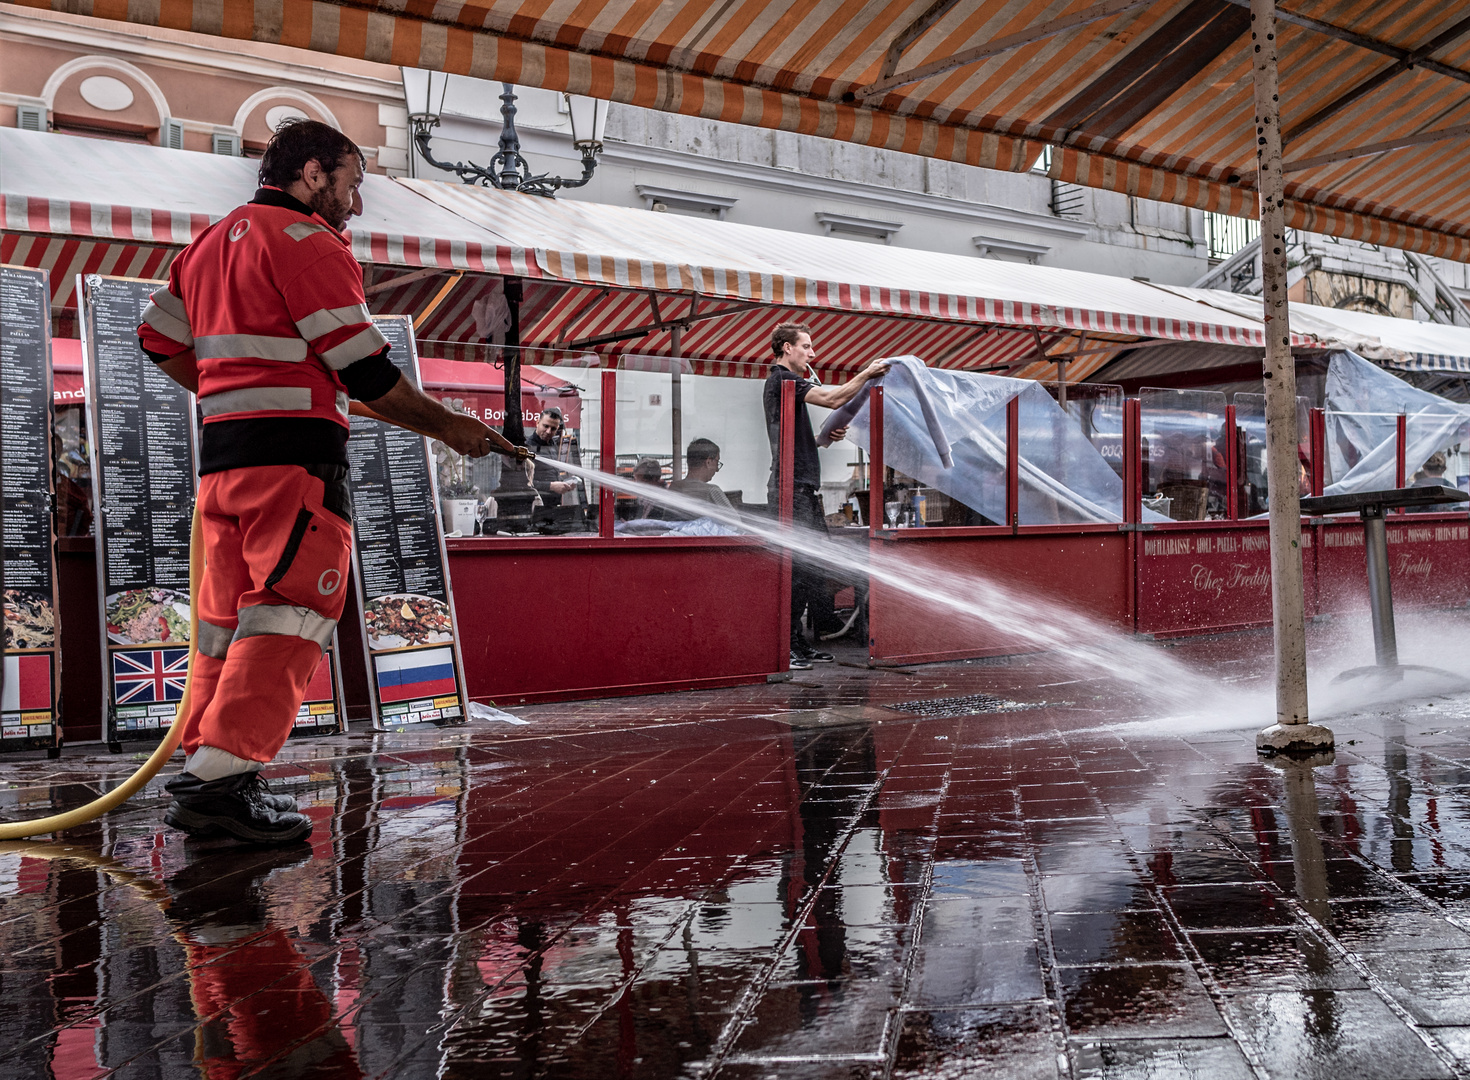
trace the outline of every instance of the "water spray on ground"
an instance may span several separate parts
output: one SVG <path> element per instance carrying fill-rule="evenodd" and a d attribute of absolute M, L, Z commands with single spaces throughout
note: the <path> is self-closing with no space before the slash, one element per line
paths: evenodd
<path fill-rule="evenodd" d="M 1218 673 L 1197 669 L 1151 644 L 1129 636 L 1062 603 L 974 573 L 962 576 L 916 557 L 902 566 L 883 565 L 815 532 L 725 510 L 706 501 L 643 482 L 560 461 L 557 469 L 674 511 L 687 518 L 707 518 L 844 575 L 864 577 L 933 605 L 937 616 L 990 627 L 1009 638 L 1077 670 L 1119 682 L 1137 693 L 1138 718 L 1123 723 L 1155 726 L 1176 736 L 1201 731 L 1256 727 L 1270 722 L 1274 701 L 1264 662 L 1260 679 L 1224 683 Z M 1361 651 L 1353 635 L 1345 635 L 1316 653 L 1322 671 L 1312 679 L 1314 714 L 1325 718 L 1368 707 L 1465 689 L 1442 680 L 1417 678 L 1352 686 L 1331 683 L 1337 671 L 1353 664 L 1341 658 Z M 1460 636 L 1470 639 L 1470 629 L 1462 620 L 1452 623 Z M 1450 625 L 1436 621 L 1434 631 L 1440 641 Z"/>

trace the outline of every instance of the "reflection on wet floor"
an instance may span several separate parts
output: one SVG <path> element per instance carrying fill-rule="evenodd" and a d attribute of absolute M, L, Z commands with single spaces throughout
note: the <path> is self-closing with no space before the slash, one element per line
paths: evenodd
<path fill-rule="evenodd" d="M 530 726 L 346 737 L 294 744 L 270 774 L 305 805 L 317 825 L 310 847 L 274 852 L 190 842 L 161 828 L 161 789 L 56 844 L 11 846 L 0 854 L 0 1077 L 136 1077 L 1061 1077 L 1450 1077 L 1470 1071 L 1470 697 L 1440 699 L 1336 719 L 1337 754 L 1308 763 L 1258 760 L 1251 727 L 1174 736 L 1152 729 L 1099 727 L 1099 719 L 1138 716 L 1139 705 L 1104 681 L 1079 682 L 1041 658 L 1007 665 L 939 665 L 904 674 L 835 666 L 790 685 L 523 709 Z M 0 815 L 13 820 L 76 804 L 131 765 L 102 755 L 3 764 Z M 982 693 L 1024 703 L 1045 701 L 1060 678 L 1071 701 L 1027 710 L 920 719 L 881 706 Z"/>

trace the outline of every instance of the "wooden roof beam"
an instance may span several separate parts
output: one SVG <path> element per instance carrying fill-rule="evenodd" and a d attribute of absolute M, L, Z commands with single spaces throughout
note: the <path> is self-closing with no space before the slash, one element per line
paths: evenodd
<path fill-rule="evenodd" d="M 1377 155 L 1396 149 L 1455 139 L 1470 137 L 1470 123 L 1453 127 L 1410 135 L 1288 162 L 1284 164 L 1284 172 L 1295 172 L 1347 160 Z"/>
<path fill-rule="evenodd" d="M 887 76 L 854 92 L 858 99 L 869 99 L 887 94 L 893 90 L 938 76 L 1035 42 L 1154 2 L 1154 0 L 1105 0 L 1101 3 L 1066 16 L 1034 26 L 1018 33 L 994 39 L 987 43 L 905 71 Z"/>
<path fill-rule="evenodd" d="M 1396 60 L 1405 60 L 1412 55 L 1411 51 L 1326 22 L 1278 8 L 1276 15 L 1278 22 L 1287 22 L 1392 58 Z M 1470 73 L 1426 57 L 1422 57 L 1415 62 L 1415 66 L 1470 84 Z M 1224 0 L 1237 6 L 1249 8 L 1249 0 Z"/>
<path fill-rule="evenodd" d="M 958 3 L 958 0 L 935 0 L 930 7 L 894 38 L 888 47 L 884 60 L 880 68 L 880 80 L 892 77 L 903 54 L 909 47 L 931 28 Z"/>
<path fill-rule="evenodd" d="M 1326 105 L 1310 116 L 1283 133 L 1283 144 L 1296 140 L 1346 108 L 1370 94 L 1389 81 L 1417 65 L 1435 52 L 1457 41 L 1470 32 L 1470 15 L 1454 24 L 1419 49 L 1415 50 Z"/>

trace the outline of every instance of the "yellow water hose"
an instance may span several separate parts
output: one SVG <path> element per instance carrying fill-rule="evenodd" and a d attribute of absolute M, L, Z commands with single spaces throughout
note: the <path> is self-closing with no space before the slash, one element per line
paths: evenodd
<path fill-rule="evenodd" d="M 192 520 L 190 540 L 190 610 L 189 663 L 183 696 L 179 703 L 174 721 L 160 744 L 144 763 L 128 779 L 99 798 L 73 810 L 30 821 L 0 824 L 0 841 L 18 840 L 39 835 L 64 831 L 84 824 L 119 806 L 144 787 L 158 772 L 179 746 L 190 700 L 198 633 L 197 599 L 201 583 L 204 558 L 200 509 L 196 498 Z"/>

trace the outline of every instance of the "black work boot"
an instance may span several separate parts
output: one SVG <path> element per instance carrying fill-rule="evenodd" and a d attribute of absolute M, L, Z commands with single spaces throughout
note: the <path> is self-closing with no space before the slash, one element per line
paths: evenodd
<path fill-rule="evenodd" d="M 268 783 L 260 772 L 258 771 L 248 774 L 254 779 L 250 782 L 260 793 L 262 800 L 273 809 L 279 812 L 298 812 L 297 800 L 292 796 L 283 794 L 276 794 L 271 791 Z"/>
<path fill-rule="evenodd" d="M 312 828 L 310 820 L 300 813 L 279 810 L 265 800 L 273 798 L 255 773 L 236 774 L 206 782 L 187 772 L 182 772 L 164 785 L 174 799 L 165 814 L 165 823 L 195 837 L 213 836 L 222 833 L 249 843 L 284 844 L 305 840 Z"/>

